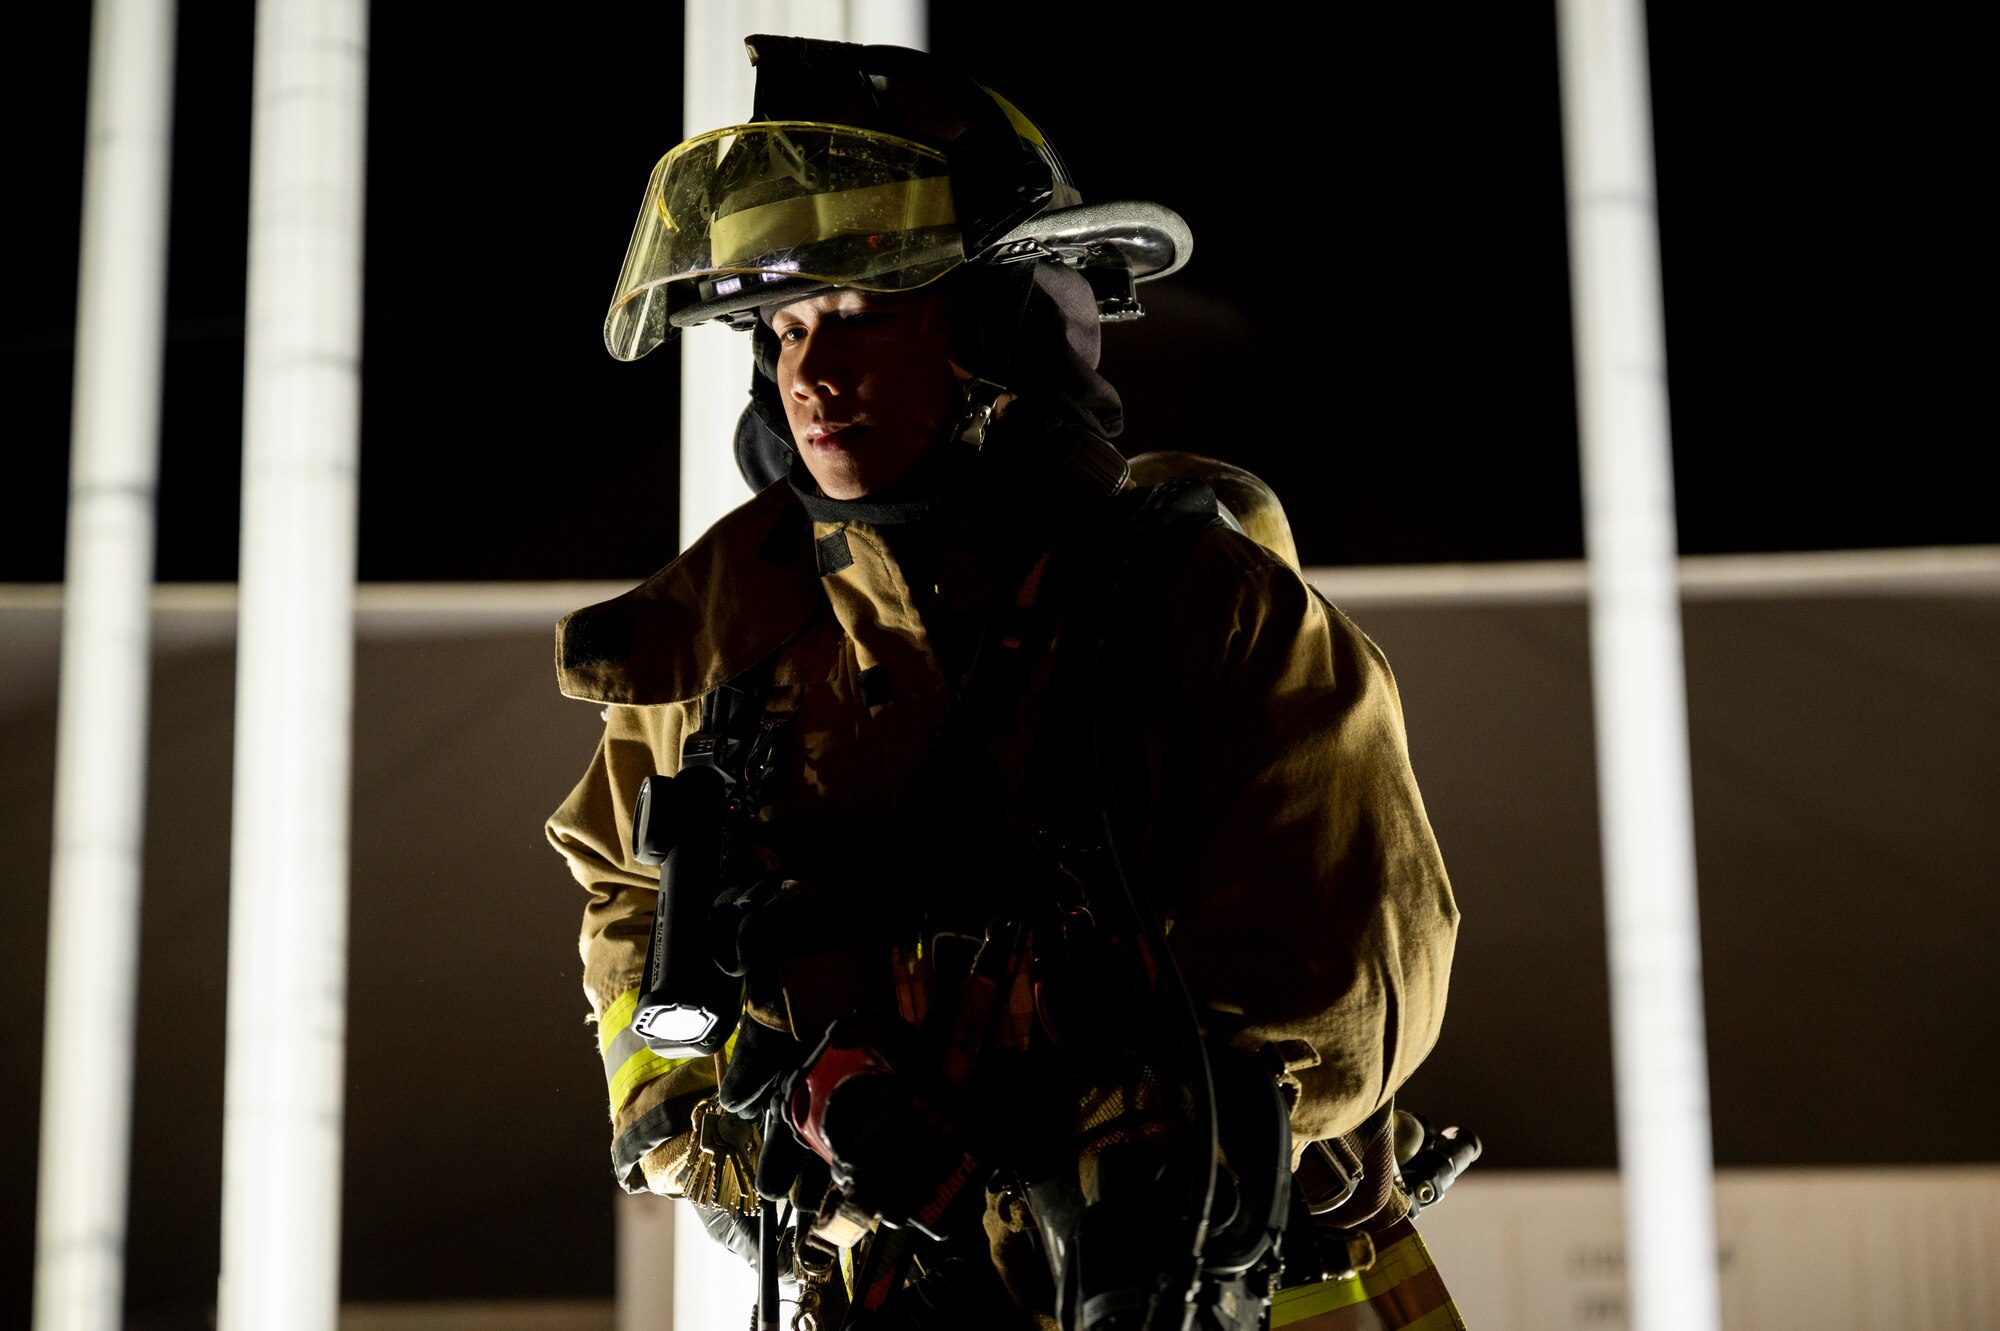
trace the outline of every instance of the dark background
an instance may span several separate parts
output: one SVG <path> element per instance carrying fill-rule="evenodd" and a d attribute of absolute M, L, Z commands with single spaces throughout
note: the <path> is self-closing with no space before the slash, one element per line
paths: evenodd
<path fill-rule="evenodd" d="M 1452 15 L 1394 6 L 1338 7 L 1316 22 L 1232 33 L 1136 22 L 1119 7 L 1066 6 L 1059 23 L 938 4 L 930 44 L 1021 103 L 1046 128 L 1088 198 L 1151 197 L 1181 211 L 1197 238 L 1191 265 L 1148 289 L 1151 318 L 1107 331 L 1106 367 L 1128 398 L 1127 451 L 1187 447 L 1258 469 L 1288 503 L 1308 565 L 1561 558 L 1581 554 L 1553 4 L 1469 6 Z M 376 6 L 372 22 L 360 572 L 364 580 L 638 578 L 675 552 L 676 359 L 669 351 L 623 366 L 602 352 L 598 329 L 648 168 L 680 136 L 680 7 L 571 6 L 513 22 L 452 6 Z M 1970 484 L 1972 347 L 1947 312 L 1977 278 L 1958 164 L 1970 100 L 1950 32 L 1737 13 L 1722 22 L 1665 7 L 1651 19 L 1658 171 L 1681 548 L 1696 553 L 1991 542 L 2000 532 L 1991 503 Z M 158 572 L 163 580 L 231 580 L 235 571 L 252 12 L 249 0 L 213 0 L 181 7 Z M 0 580 L 61 578 L 88 7 L 35 10 L 6 91 L 29 204 L 12 209 L 14 281 L 0 321 L 12 440 Z"/>
<path fill-rule="evenodd" d="M 1284 496 L 1308 565 L 1572 558 L 1581 553 L 1553 5 L 1342 9 L 1307 27 L 1140 33 L 1130 10 L 1069 5 L 1057 21 L 938 4 L 930 43 L 1024 105 L 1061 149 L 1087 198 L 1156 198 L 1186 215 L 1198 244 L 1185 272 L 1144 290 L 1153 316 L 1107 332 L 1107 369 L 1127 394 L 1129 449 L 1190 448 L 1253 467 Z M 373 13 L 360 572 L 368 580 L 637 579 L 675 552 L 676 359 L 617 364 L 598 330 L 648 168 L 680 136 L 680 8 L 574 5 L 510 23 L 488 10 L 385 4 Z M 1992 1042 L 1959 1028 L 1992 1006 L 1992 601 L 1691 606 L 1687 634 L 1717 1159 L 1724 1166 L 1989 1160 Z M 1976 472 L 1973 350 L 1953 310 L 1983 276 L 1956 167 L 1970 154 L 1962 33 L 1735 14 L 1724 23 L 1664 9 L 1652 17 L 1659 183 L 1681 544 L 1691 554 L 1993 542 L 2000 529 Z M 429 645 L 363 643 L 357 662 L 356 845 L 344 1289 L 353 1299 L 603 1296 L 612 1280 L 600 1095 L 570 947 L 575 901 L 537 830 L 589 753 L 596 713 L 554 697 L 541 625 L 490 638 L 444 626 Z M 1608 1168 L 1615 1157 L 1582 607 L 1363 612 L 1399 670 L 1419 775 L 1468 912 L 1449 1025 L 1408 1101 L 1482 1130 L 1494 1169 Z M 129 1302 L 163 1327 L 204 1326 L 216 1265 L 231 658 L 225 623 L 207 641 L 157 648 Z M 252 4 L 217 0 L 181 8 L 158 576 L 171 582 L 235 577 Z M 13 134 L 10 297 L 0 309 L 8 465 L 0 582 L 60 579 L 89 7 L 29 13 L 0 83 Z M 6 620 L 5 665 L 32 660 L 47 701 L 0 715 L 13 963 L 0 978 L 0 1033 L 18 1070 L 38 1067 L 56 632 L 52 613 Z M 26 1308 L 33 1180 L 33 1073 L 6 1096 L 4 1321 Z"/>

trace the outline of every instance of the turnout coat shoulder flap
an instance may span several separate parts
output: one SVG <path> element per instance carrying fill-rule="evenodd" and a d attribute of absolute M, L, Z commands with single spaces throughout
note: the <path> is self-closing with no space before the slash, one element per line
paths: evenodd
<path fill-rule="evenodd" d="M 654 705 L 691 700 L 744 672 L 783 643 L 820 607 L 808 521 L 781 480 L 722 518 L 677 559 L 626 594 L 566 615 L 556 626 L 556 659 L 559 687 L 566 697 L 606 703 Z"/>

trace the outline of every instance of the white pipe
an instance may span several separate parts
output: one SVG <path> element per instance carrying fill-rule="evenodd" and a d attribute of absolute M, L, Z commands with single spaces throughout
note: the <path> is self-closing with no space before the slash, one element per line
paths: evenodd
<path fill-rule="evenodd" d="M 256 14 L 239 613 L 224 1121 L 221 1325 L 224 1331 L 333 1331 L 337 1318 L 348 879 L 348 846 L 367 4 L 362 0 L 261 0 Z"/>
<path fill-rule="evenodd" d="M 1559 9 L 1576 361 L 1590 587 L 1600 809 L 1611 977 L 1614 1054 L 1631 1323 L 1635 1331 L 1709 1331 L 1719 1325 L 1712 1168 L 1682 653 L 1675 572 L 1675 534 L 1644 22 L 1642 0 L 1561 0 Z"/>
<path fill-rule="evenodd" d="M 742 45 L 746 35 L 768 33 L 925 48 L 924 6 L 911 0 L 754 0 L 746 5 L 686 5 L 684 21 L 684 123 L 690 135 L 750 119 L 755 79 Z M 716 519 L 750 497 L 736 468 L 732 445 L 735 424 L 748 399 L 751 365 L 744 337 L 715 324 L 686 330 L 679 338 L 682 359 L 680 438 L 690 444 L 681 450 L 679 524 L 681 547 L 691 544 Z"/>
<path fill-rule="evenodd" d="M 616 1303 L 614 1310 L 614 1331 L 670 1331 L 674 1306 L 676 1218 L 680 1203 L 649 1194 L 629 1195 L 618 1192 L 615 1198 Z M 713 1324 L 732 1329 L 744 1321 L 742 1302 L 734 1304 L 734 1315 Z M 681 1325 L 703 1326 L 709 1323 L 689 1322 Z"/>
<path fill-rule="evenodd" d="M 71 439 L 71 469 L 60 673 L 33 1314 L 36 1331 L 112 1331 L 121 1324 L 131 1112 L 148 711 L 150 617 L 163 329 L 175 11 L 172 0 L 100 0 L 94 5 Z"/>
<path fill-rule="evenodd" d="M 769 33 L 925 48 L 925 14 L 921 0 L 754 0 L 730 6 L 685 5 L 683 131 L 692 134 L 750 119 L 754 95 L 754 71 L 745 54 L 742 40 L 750 34 Z M 677 340 L 681 357 L 679 540 L 685 549 L 718 518 L 750 496 L 736 468 L 732 444 L 736 422 L 747 402 L 752 365 L 744 336 L 712 324 L 684 331 Z M 619 1326 L 634 1326 L 655 1318 L 669 1327 L 694 1328 L 739 1324 L 756 1297 L 755 1280 L 747 1267 L 690 1223 L 660 1226 L 670 1237 L 675 1273 L 671 1282 L 656 1282 L 635 1262 L 639 1244 L 620 1241 Z"/>

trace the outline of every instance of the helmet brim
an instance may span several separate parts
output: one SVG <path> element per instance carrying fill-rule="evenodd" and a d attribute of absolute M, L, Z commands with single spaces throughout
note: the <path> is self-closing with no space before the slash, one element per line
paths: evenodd
<path fill-rule="evenodd" d="M 652 174 L 605 323 L 605 345 L 620 359 L 635 359 L 656 347 L 674 327 L 684 327 L 783 298 L 799 285 L 897 292 L 923 286 L 962 263 L 964 252 L 945 155 L 930 146 L 877 131 L 836 124 L 783 121 L 737 125 L 690 138 L 662 158 Z"/>
<path fill-rule="evenodd" d="M 1128 268 L 1135 283 L 1167 276 L 1185 265 L 1192 253 L 1192 233 L 1180 215 L 1159 204 L 1132 200 L 1085 204 L 1049 210 L 1014 228 L 968 262 L 995 263 L 1052 259 L 1077 269 L 1117 264 Z"/>
<path fill-rule="evenodd" d="M 1151 202 L 1130 200 L 1081 205 L 1049 211 L 1014 229 L 966 263 L 978 265 L 1018 262 L 1058 262 L 1077 269 L 1116 267 L 1125 268 L 1134 284 L 1168 276 L 1187 264 L 1192 252 L 1192 233 L 1183 219 L 1169 208 Z M 687 327 L 718 320 L 738 329 L 750 327 L 760 309 L 800 300 L 841 287 L 840 283 L 769 274 L 745 283 L 738 289 L 677 305 L 663 319 L 673 327 Z"/>

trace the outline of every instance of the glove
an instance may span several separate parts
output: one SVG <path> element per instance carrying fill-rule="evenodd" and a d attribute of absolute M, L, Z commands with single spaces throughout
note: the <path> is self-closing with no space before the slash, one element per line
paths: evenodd
<path fill-rule="evenodd" d="M 718 1089 L 718 1101 L 722 1109 L 745 1120 L 760 1118 L 770 1095 L 778 1082 L 800 1064 L 807 1049 L 786 1029 L 773 1028 L 755 1005 L 746 1006 L 745 1019 L 739 1026 L 735 1046 Z"/>
<path fill-rule="evenodd" d="M 965 1131 L 940 1111 L 944 1086 L 928 1066 L 917 1030 L 899 1019 L 872 1011 L 853 1014 L 834 1022 L 806 1060 L 778 1088 L 779 1117 L 799 1142 L 826 1163 L 832 1178 L 855 1206 L 892 1224 L 908 1225 L 939 1241 L 979 1219 L 984 1207 L 984 1182 L 990 1171 L 969 1147 Z M 779 1161 L 759 1166 L 759 1192 L 783 1182 Z"/>
<path fill-rule="evenodd" d="M 759 1221 L 729 1207 L 705 1207 L 697 1204 L 694 1208 L 704 1230 L 713 1239 L 752 1268 L 757 1269 L 760 1255 Z"/>
<path fill-rule="evenodd" d="M 718 897 L 711 918 L 711 940 L 720 968 L 745 980 L 744 1018 L 717 1096 L 724 1110 L 747 1119 L 759 1119 L 778 1082 L 799 1067 L 809 1049 L 832 1022 L 849 1013 L 893 998 L 878 923 L 800 882 L 772 876 Z"/>

